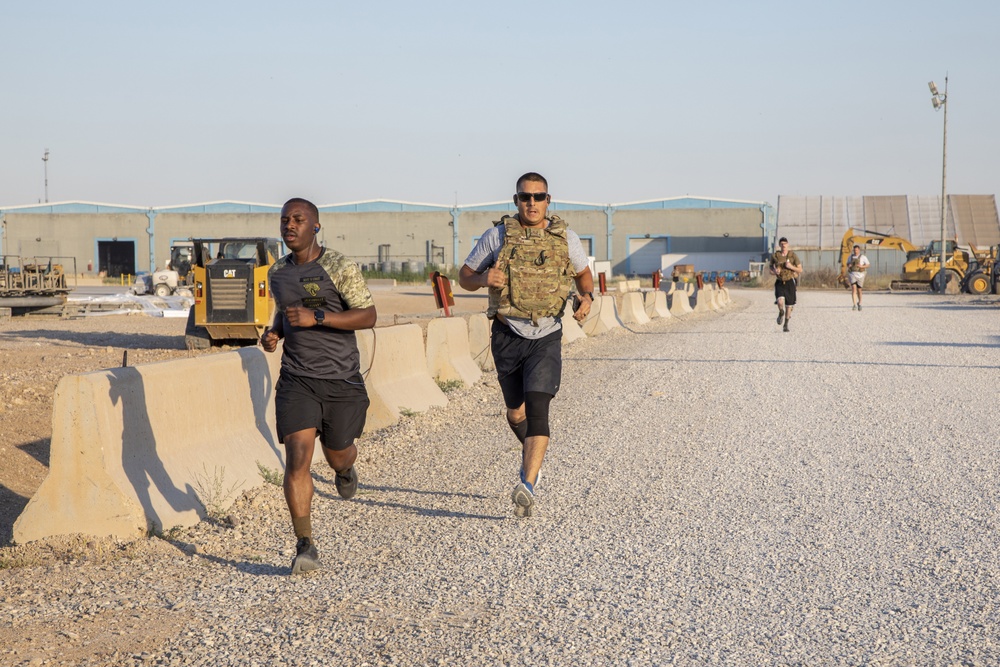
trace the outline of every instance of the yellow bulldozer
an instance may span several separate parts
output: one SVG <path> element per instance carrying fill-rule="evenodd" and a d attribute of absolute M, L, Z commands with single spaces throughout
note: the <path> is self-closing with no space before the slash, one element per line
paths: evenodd
<path fill-rule="evenodd" d="M 974 294 L 1000 293 L 1000 265 L 997 261 L 998 247 L 994 246 L 988 251 L 981 251 L 972 245 L 968 250 L 959 247 L 956 241 L 948 240 L 946 244 L 946 261 L 944 273 L 940 271 L 941 242 L 937 239 L 924 248 L 918 248 L 904 238 L 865 230 L 848 229 L 842 240 L 841 249 L 839 283 L 848 288 L 847 267 L 854 245 L 897 249 L 907 254 L 901 279 L 892 281 L 889 290 L 927 290 L 944 291 L 946 285 L 955 282 L 963 292 Z"/>

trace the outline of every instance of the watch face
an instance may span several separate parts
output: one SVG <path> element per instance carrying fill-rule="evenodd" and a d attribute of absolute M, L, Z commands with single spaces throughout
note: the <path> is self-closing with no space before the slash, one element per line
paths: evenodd
<path fill-rule="evenodd" d="M 320 310 L 315 310 L 314 312 L 314 316 L 317 322 L 321 323 L 325 320 L 325 315 L 324 311 Z"/>

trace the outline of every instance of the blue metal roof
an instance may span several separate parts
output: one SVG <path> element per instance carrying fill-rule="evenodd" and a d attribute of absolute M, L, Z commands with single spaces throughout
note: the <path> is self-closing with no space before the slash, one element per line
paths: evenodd
<path fill-rule="evenodd" d="M 148 208 L 123 205 L 75 201 L 6 207 L 0 207 L 0 211 L 6 212 L 52 214 L 73 214 L 86 213 L 90 214 L 107 213 L 146 213 Z"/>
<path fill-rule="evenodd" d="M 84 214 L 149 212 L 162 213 L 279 213 L 282 205 L 231 201 L 221 201 L 171 206 L 139 207 L 125 205 L 72 201 L 66 202 L 0 207 L 3 212 L 58 214 Z M 715 208 L 758 208 L 768 205 L 764 202 L 745 201 L 684 196 L 664 199 L 607 204 L 553 200 L 550 206 L 553 211 L 608 210 L 696 209 Z M 379 199 L 318 206 L 320 212 L 352 212 L 503 211 L 516 211 L 516 205 L 510 200 L 457 206 L 442 204 L 418 203 Z"/>

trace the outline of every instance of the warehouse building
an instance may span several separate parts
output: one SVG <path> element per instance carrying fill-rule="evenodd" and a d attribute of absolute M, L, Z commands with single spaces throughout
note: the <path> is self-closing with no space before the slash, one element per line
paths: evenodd
<path fill-rule="evenodd" d="M 250 236 L 278 236 L 280 205 L 225 201 L 190 205 L 149 208 L 84 202 L 66 202 L 0 208 L 0 254 L 33 257 L 59 257 L 69 273 L 116 276 L 163 268 L 172 244 L 186 239 Z M 688 197 L 611 204 L 553 201 L 549 211 L 563 217 L 581 238 L 588 253 L 598 261 L 610 262 L 613 275 L 647 275 L 676 263 L 695 264 L 699 270 L 746 270 L 750 262 L 759 261 L 773 243 L 775 216 L 772 206 L 764 202 Z M 448 267 L 462 263 L 481 234 L 503 215 L 517 212 L 512 201 L 454 206 L 378 200 L 320 206 L 322 243 L 341 252 L 365 267 L 421 272 L 428 263 Z"/>

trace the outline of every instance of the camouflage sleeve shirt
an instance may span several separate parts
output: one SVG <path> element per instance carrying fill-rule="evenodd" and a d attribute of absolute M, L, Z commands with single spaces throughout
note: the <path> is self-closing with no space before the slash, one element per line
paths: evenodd
<path fill-rule="evenodd" d="M 298 266 L 290 254 L 278 260 L 269 270 L 268 279 L 284 335 L 284 341 L 281 372 L 296 376 L 326 379 L 346 379 L 360 371 L 358 347 L 355 332 L 327 327 L 292 327 L 284 313 L 288 307 L 299 306 L 336 313 L 352 309 L 363 309 L 374 305 L 371 294 L 356 263 L 334 250 L 323 248 L 317 260 Z"/>

